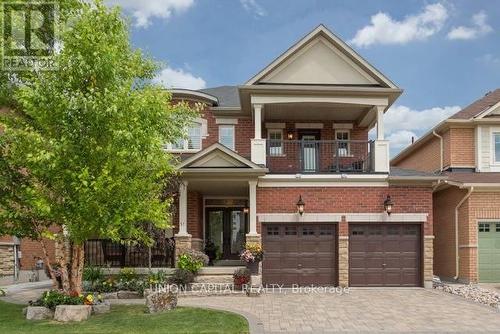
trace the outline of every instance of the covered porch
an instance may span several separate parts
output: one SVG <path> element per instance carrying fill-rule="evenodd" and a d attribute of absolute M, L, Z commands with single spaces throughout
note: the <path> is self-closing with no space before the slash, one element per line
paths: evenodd
<path fill-rule="evenodd" d="M 176 249 L 190 248 L 206 252 L 206 248 L 209 244 L 216 253 L 215 265 L 240 265 L 239 255 L 246 241 L 260 242 L 260 235 L 257 230 L 256 203 L 257 177 L 265 175 L 267 169 L 257 165 L 239 155 L 220 144 L 215 144 L 186 160 L 179 166 L 183 176 L 179 187 L 177 220 L 178 224 L 175 230 Z"/>

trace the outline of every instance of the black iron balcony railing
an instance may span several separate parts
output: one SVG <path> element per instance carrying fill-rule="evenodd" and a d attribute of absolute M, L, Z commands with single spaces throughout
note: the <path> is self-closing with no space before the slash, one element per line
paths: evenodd
<path fill-rule="evenodd" d="M 371 159 L 371 147 L 372 141 L 368 141 L 350 140 L 346 141 L 340 140 L 267 140 L 266 165 L 271 173 L 363 173 L 372 172 Z"/>

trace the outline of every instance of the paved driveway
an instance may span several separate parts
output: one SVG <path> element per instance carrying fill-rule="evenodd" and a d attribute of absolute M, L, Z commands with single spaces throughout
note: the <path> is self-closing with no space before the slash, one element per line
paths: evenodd
<path fill-rule="evenodd" d="M 350 293 L 345 295 L 325 294 L 265 294 L 258 297 L 232 296 L 200 297 L 185 297 L 179 299 L 179 305 L 219 308 L 243 313 L 250 319 L 252 332 L 313 332 L 317 333 L 328 332 L 425 332 L 500 332 L 500 313 L 495 309 L 468 301 L 460 297 L 447 294 L 436 290 L 416 289 L 351 289 Z"/>

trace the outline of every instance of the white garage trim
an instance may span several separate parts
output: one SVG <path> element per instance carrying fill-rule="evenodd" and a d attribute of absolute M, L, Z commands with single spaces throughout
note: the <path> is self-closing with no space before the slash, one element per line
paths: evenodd
<path fill-rule="evenodd" d="M 260 223 L 274 223 L 281 222 L 285 223 L 296 222 L 340 222 L 343 215 L 348 223 L 365 222 L 397 222 L 401 223 L 410 222 L 427 222 L 428 213 L 395 213 L 388 215 L 385 213 L 305 213 L 301 216 L 296 213 L 267 213 L 257 214 Z"/>

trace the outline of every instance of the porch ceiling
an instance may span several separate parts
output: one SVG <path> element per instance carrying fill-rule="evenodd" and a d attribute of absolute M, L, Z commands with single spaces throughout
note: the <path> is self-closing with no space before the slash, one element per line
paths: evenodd
<path fill-rule="evenodd" d="M 200 180 L 189 180 L 188 189 L 191 191 L 195 191 L 200 193 L 204 195 L 215 196 L 248 196 L 249 192 L 249 187 L 248 180 L 229 180 L 225 181 L 221 179 Z"/>
<path fill-rule="evenodd" d="M 305 121 L 322 120 L 345 121 L 356 121 L 364 117 L 369 112 L 371 108 L 364 105 L 350 105 L 342 104 L 320 103 L 300 103 L 288 104 L 285 103 L 281 104 L 273 104 L 265 105 L 264 110 L 264 121 L 277 120 L 296 120 Z"/>

